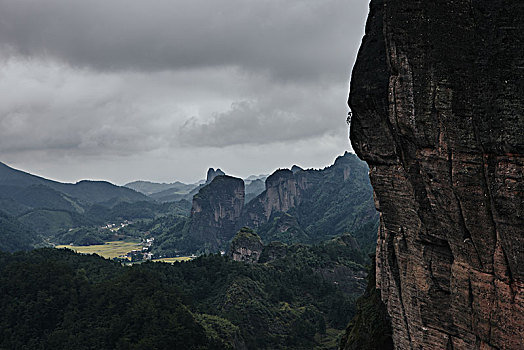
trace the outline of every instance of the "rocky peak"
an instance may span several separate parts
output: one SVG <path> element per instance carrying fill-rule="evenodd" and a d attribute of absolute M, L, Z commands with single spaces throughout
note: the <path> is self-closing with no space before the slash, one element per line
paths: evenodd
<path fill-rule="evenodd" d="M 266 179 L 266 189 L 273 187 L 278 187 L 287 182 L 288 181 L 293 181 L 294 177 L 293 178 L 293 173 L 291 170 L 287 169 L 278 169 Z"/>
<path fill-rule="evenodd" d="M 261 255 L 264 247 L 262 242 L 259 236 L 252 230 L 246 227 L 242 227 L 233 239 L 230 246 L 229 255 L 233 260 L 238 261 L 242 261 L 250 263 L 254 263 L 258 262 Z"/>
<path fill-rule="evenodd" d="M 349 156 L 348 157 L 348 152 L 347 152 L 342 156 L 337 157 L 333 166 L 333 169 L 337 178 L 342 178 L 343 181 L 347 181 L 350 178 L 352 166 L 353 166 L 354 158 Z"/>
<path fill-rule="evenodd" d="M 354 154 L 347 153 L 337 159 L 334 165 L 318 170 L 309 169 L 294 172 L 287 169 L 279 169 L 266 179 L 265 190 L 255 198 L 248 202 L 244 210 L 242 221 L 242 225 L 255 228 L 264 240 L 281 240 L 288 243 L 309 241 L 309 239 L 329 238 L 335 235 L 341 234 L 345 231 L 352 232 L 363 230 L 361 234 L 357 234 L 360 244 L 367 249 L 372 243 L 374 247 L 375 234 L 372 225 L 378 225 L 378 215 L 374 207 L 371 186 L 369 182 L 367 165 Z M 346 198 L 353 198 L 350 204 L 346 203 Z"/>
<path fill-rule="evenodd" d="M 266 191 L 265 210 L 266 220 L 270 217 L 273 212 L 286 212 L 297 205 L 300 200 L 299 194 L 299 190 L 297 186 L 297 182 L 292 171 L 285 169 L 278 170 L 266 179 Z"/>
<path fill-rule="evenodd" d="M 304 169 L 296 165 L 293 165 L 291 168 L 291 170 L 293 173 L 294 174 L 298 172 L 303 170 Z"/>
<path fill-rule="evenodd" d="M 523 182 L 524 146 L 522 141 L 524 106 L 522 77 L 524 32 L 522 28 L 524 9 L 519 1 L 494 2 L 489 0 L 436 2 L 372 0 L 365 34 L 352 75 L 349 102 L 352 111 L 351 138 L 354 151 L 369 164 L 371 182 L 374 188 L 377 208 L 381 213 L 377 250 L 376 282 L 392 320 L 394 344 L 397 349 L 520 349 L 524 343 L 524 256 Z"/>
<path fill-rule="evenodd" d="M 206 184 L 208 184 L 216 177 L 221 175 L 225 175 L 225 174 L 221 169 L 217 168 L 216 170 L 213 168 L 209 168 L 207 173 L 206 180 Z"/>
<path fill-rule="evenodd" d="M 193 202 L 190 221 L 191 225 L 189 231 L 190 235 L 195 239 L 204 242 L 209 242 L 210 248 L 215 250 L 224 247 L 227 242 L 233 237 L 241 215 L 245 196 L 244 183 L 242 179 L 237 178 L 225 175 L 219 175 L 214 178 L 211 183 L 201 188 L 197 194 L 193 197 Z"/>

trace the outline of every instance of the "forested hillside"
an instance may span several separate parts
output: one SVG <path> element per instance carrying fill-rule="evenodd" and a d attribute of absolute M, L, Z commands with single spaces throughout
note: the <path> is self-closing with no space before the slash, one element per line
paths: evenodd
<path fill-rule="evenodd" d="M 145 263 L 128 267 L 94 256 L 79 255 L 67 250 L 43 249 L 14 254 L 0 253 L 0 348 L 32 349 L 36 348 L 75 349 L 105 348 L 118 349 L 167 348 L 202 349 L 223 348 L 272 349 L 335 349 L 341 333 L 355 311 L 354 300 L 363 290 L 363 279 L 353 278 L 352 290 L 343 290 L 338 283 L 324 276 L 325 271 L 342 265 L 358 274 L 363 270 L 360 253 L 335 240 L 314 247 L 300 246 L 287 247 L 287 253 L 280 257 L 269 259 L 264 264 L 249 264 L 233 261 L 224 256 L 216 255 L 202 256 L 192 261 L 172 265 L 161 263 Z"/>
<path fill-rule="evenodd" d="M 254 228 L 264 241 L 303 242 L 316 242 L 348 232 L 352 233 L 364 250 L 369 252 L 373 250 L 378 224 L 378 214 L 374 207 L 372 191 L 368 176 L 368 167 L 353 154 L 346 153 L 336 159 L 333 165 L 320 170 L 303 170 L 297 167 L 292 170 L 280 170 L 271 175 L 266 182 L 266 190 L 246 205 L 243 224 Z"/>
<path fill-rule="evenodd" d="M 71 238 L 71 231 L 75 232 L 87 229 L 96 235 L 102 225 L 109 223 L 119 223 L 126 220 L 145 219 L 153 219 L 161 215 L 172 214 L 189 214 L 188 202 L 180 202 L 176 204 L 160 204 L 152 201 L 144 195 L 127 188 L 116 186 L 107 182 L 97 181 L 81 181 L 75 184 L 62 183 L 35 176 L 12 168 L 0 162 L 0 208 L 2 224 L 0 228 L 0 236 L 1 240 L 0 249 L 6 251 L 23 250 L 55 243 L 65 243 L 76 242 L 76 238 L 68 242 L 64 242 L 62 238 L 68 232 L 67 240 Z M 107 236 L 107 231 L 98 236 L 98 242 Z"/>

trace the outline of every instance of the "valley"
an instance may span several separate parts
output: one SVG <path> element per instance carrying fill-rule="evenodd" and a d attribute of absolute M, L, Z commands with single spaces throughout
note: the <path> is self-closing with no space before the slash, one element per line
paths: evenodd
<path fill-rule="evenodd" d="M 255 229 L 265 243 L 277 241 L 287 244 L 320 242 L 350 232 L 365 252 L 373 252 L 375 231 L 378 225 L 378 216 L 374 208 L 370 186 L 367 176 L 367 167 L 352 154 L 347 153 L 337 158 L 332 166 L 319 170 L 304 170 L 295 166 L 292 170 L 279 169 L 270 176 L 253 176 L 245 180 L 227 176 L 219 169 L 210 169 L 205 180 L 198 184 L 188 185 L 177 182 L 170 184 L 156 184 L 137 181 L 128 185 L 144 192 L 138 193 L 131 189 L 118 187 L 107 183 L 101 183 L 105 192 L 98 197 L 96 190 L 80 199 L 52 188 L 67 188 L 70 193 L 83 193 L 68 189 L 76 186 L 56 183 L 4 166 L 0 168 L 0 183 L 10 191 L 0 191 L 0 213 L 13 225 L 23 227 L 29 237 L 23 243 L 36 247 L 69 245 L 78 251 L 98 251 L 103 257 L 115 242 L 151 242 L 133 257 L 134 261 L 214 253 L 227 250 L 229 242 L 241 227 L 246 226 Z M 171 189 L 183 190 L 190 194 L 192 203 L 185 198 L 172 202 L 158 202 L 152 196 L 165 191 Z M 16 237 L 7 235 L 3 245 L 16 247 Z M 84 187 L 90 185 L 97 189 L 98 183 L 85 181 L 78 183 Z M 114 197 L 109 201 L 107 191 L 113 191 Z"/>
<path fill-rule="evenodd" d="M 0 192 L 0 218 L 5 224 L 0 226 L 5 251 L 27 251 L 12 254 L 0 252 L 0 273 L 8 279 L 0 280 L 0 284 L 16 290 L 21 282 L 18 273 L 32 274 L 42 267 L 48 276 L 64 276 L 59 283 L 66 290 L 74 287 L 80 294 L 76 300 L 58 292 L 52 292 L 67 308 L 116 308 L 126 317 L 119 320 L 114 311 L 106 312 L 101 309 L 98 322 L 111 322 L 110 333 L 117 327 L 147 325 L 153 344 L 160 344 L 161 338 L 156 333 L 166 325 L 141 321 L 141 317 L 166 312 L 185 321 L 164 321 L 191 334 L 190 339 L 171 334 L 169 346 L 201 341 L 208 348 L 214 348 L 336 349 L 347 324 L 356 311 L 355 299 L 365 291 L 368 262 L 378 223 L 365 164 L 347 152 L 325 169 L 279 169 L 269 176 L 253 176 L 245 180 L 229 176 L 219 169 L 210 169 L 205 180 L 193 185 L 135 182 L 128 185 L 144 192 L 128 195 L 128 190 L 104 183 L 105 191 L 113 191 L 116 196 L 109 200 L 107 194 L 85 196 L 80 199 L 46 186 L 47 182 L 10 168 L 0 171 L 0 179 L 9 179 L 10 192 Z M 33 313 L 39 308 L 49 318 L 44 301 L 28 302 L 16 309 L 3 310 L 20 322 L 16 330 L 0 315 L 0 324 L 10 331 L 9 336 L 0 334 L 1 345 L 9 347 L 22 341 L 25 326 L 19 317 Z M 58 333 L 46 333 L 46 327 L 69 334 L 79 334 L 65 321 L 73 316 L 64 308 L 61 312 L 37 330 L 36 342 L 57 345 Z M 102 341 L 102 347 L 113 348 L 132 335 L 119 330 L 120 338 Z M 40 291 L 55 287 L 36 275 L 31 278 Z M 81 325 L 95 322 L 88 313 L 74 316 Z M 114 298 L 115 295 L 128 295 L 135 301 L 124 305 Z M 84 329 L 85 341 L 77 340 L 80 348 L 96 334 Z M 40 199 L 25 200 L 24 193 L 39 193 Z M 109 306 L 102 306 L 90 297 L 94 293 Z M 10 291 L 2 298 L 8 306 L 12 296 Z M 30 288 L 20 293 L 23 297 L 32 298 Z M 159 192 L 162 198 L 177 198 L 176 201 L 158 201 Z M 138 301 L 139 297 L 151 304 L 147 308 Z M 169 307 L 162 303 L 173 298 Z"/>
<path fill-rule="evenodd" d="M 262 348 L 275 349 L 335 349 L 347 323 L 355 313 L 355 301 L 365 288 L 364 258 L 349 236 L 315 245 L 295 245 L 284 247 L 272 245 L 263 248 L 260 261 L 256 263 L 237 261 L 227 255 L 215 254 L 203 255 L 186 262 L 146 262 L 129 266 L 94 255 L 75 254 L 71 250 L 46 248 L 13 254 L 0 252 L 0 286 L 3 292 L 0 305 L 1 347 L 10 348 L 33 341 L 57 349 L 66 349 L 73 344 L 77 348 L 87 348 L 95 337 L 102 348 L 115 348 L 133 339 L 136 334 L 147 334 L 149 344 L 162 348 L 184 348 L 194 343 L 203 345 L 203 349 Z M 87 326 L 94 323 L 108 325 L 102 328 Z M 45 322 L 35 321 L 35 314 Z M 73 337 L 70 341 L 63 341 L 64 337 Z M 29 337 L 27 331 L 29 326 L 32 330 Z"/>
<path fill-rule="evenodd" d="M 20 0 L 0 2 L 0 350 L 174 350 L 523 350 L 524 344 L 524 2 L 512 0 L 438 1 L 403 0 L 333 1 L 135 1 L 44 1 Z"/>

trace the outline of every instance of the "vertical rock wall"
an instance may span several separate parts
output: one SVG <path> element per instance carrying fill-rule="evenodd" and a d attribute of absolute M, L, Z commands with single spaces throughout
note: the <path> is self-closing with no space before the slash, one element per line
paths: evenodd
<path fill-rule="evenodd" d="M 481 0 L 465 1 L 372 0 L 366 31 L 353 72 L 349 100 L 352 111 L 351 140 L 356 153 L 369 164 L 371 181 L 375 191 L 376 205 L 381 214 L 377 251 L 377 284 L 392 320 L 394 342 L 397 349 L 522 349 L 524 342 L 524 221 L 523 217 L 524 111 L 524 3 L 520 1 Z"/>
<path fill-rule="evenodd" d="M 211 183 L 201 188 L 199 192 L 193 198 L 189 230 L 189 235 L 194 241 L 209 245 L 209 250 L 223 249 L 235 234 L 242 211 L 244 203 L 245 192 L 244 183 L 242 179 L 224 175 L 220 175 L 213 178 Z"/>
<path fill-rule="evenodd" d="M 301 203 L 305 192 L 311 185 L 307 172 L 298 172 L 294 173 L 290 170 L 286 169 L 279 169 L 269 176 L 265 182 L 265 191 L 246 206 L 244 216 L 245 214 L 244 224 L 251 227 L 258 227 L 263 224 L 268 222 L 272 214 L 277 213 L 282 213 L 287 212 Z"/>

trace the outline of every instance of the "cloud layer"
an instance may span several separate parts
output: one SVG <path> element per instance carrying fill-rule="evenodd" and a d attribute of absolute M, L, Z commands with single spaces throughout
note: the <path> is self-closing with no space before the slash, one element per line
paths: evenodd
<path fill-rule="evenodd" d="M 346 111 L 347 80 L 362 35 L 368 2 L 357 0 L 293 0 L 284 2 L 273 0 L 166 0 L 142 1 L 0 0 L 0 161 L 67 181 L 89 176 L 102 177 L 118 182 L 143 176 L 156 180 L 198 178 L 213 161 L 217 167 L 226 162 L 236 169 L 246 164 L 245 160 L 231 161 L 246 149 L 275 149 L 303 147 L 303 164 L 326 164 L 349 147 L 344 123 Z M 266 158 L 256 157 L 258 163 L 250 165 L 254 170 L 264 168 L 269 171 L 297 153 L 290 151 L 288 156 L 266 154 Z M 136 167 L 142 161 L 150 170 L 142 176 Z M 156 164 L 166 158 L 178 164 L 165 167 Z M 107 171 L 107 163 L 120 162 L 116 170 Z M 316 154 L 327 145 L 325 154 Z M 185 156 L 200 153 L 200 158 Z M 65 165 L 78 169 L 66 170 Z"/>

